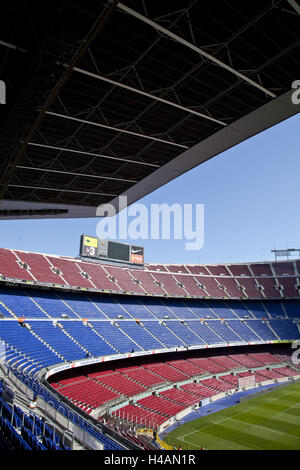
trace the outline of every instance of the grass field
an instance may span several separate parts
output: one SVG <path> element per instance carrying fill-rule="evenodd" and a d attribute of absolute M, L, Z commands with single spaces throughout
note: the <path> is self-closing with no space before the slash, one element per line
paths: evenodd
<path fill-rule="evenodd" d="M 164 441 L 187 450 L 199 450 L 202 445 L 205 449 L 214 450 L 300 450 L 300 383 L 296 383 L 251 399 L 245 402 L 215 413 L 205 416 L 181 426 L 165 437 Z"/>

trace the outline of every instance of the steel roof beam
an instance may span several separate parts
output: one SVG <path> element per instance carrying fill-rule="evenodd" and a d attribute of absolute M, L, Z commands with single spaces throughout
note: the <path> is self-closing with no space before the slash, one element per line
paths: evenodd
<path fill-rule="evenodd" d="M 2 40 L 0 40 L 0 45 L 4 46 L 11 49 L 25 53 L 26 53 L 28 52 L 24 49 L 20 47 L 10 43 L 6 42 Z"/>
<path fill-rule="evenodd" d="M 104 193 L 99 193 L 87 191 L 72 190 L 57 188 L 42 187 L 36 186 L 19 185 L 13 184 L 8 184 L 8 187 L 19 188 L 27 189 L 38 190 L 52 191 L 61 193 L 63 192 L 72 193 L 76 193 L 90 195 L 106 196 L 110 197 L 112 196 L 116 197 L 117 195 L 118 194 Z"/>
<path fill-rule="evenodd" d="M 122 178 L 105 176 L 86 174 L 79 173 L 67 171 L 49 169 L 45 168 L 31 167 L 20 165 L 19 164 L 16 168 L 34 171 L 38 171 L 48 173 L 62 174 L 70 176 L 82 177 L 100 179 L 118 181 L 124 182 L 135 183 L 138 181 L 136 180 Z"/>
<path fill-rule="evenodd" d="M 76 153 L 78 154 L 91 156 L 100 158 L 113 160 L 121 162 L 134 163 L 132 164 L 154 167 L 158 168 L 160 165 L 145 162 L 137 161 L 129 159 L 116 157 L 105 155 L 90 152 L 77 150 L 73 149 L 60 147 L 49 145 L 42 144 L 35 142 L 28 142 L 28 146 L 32 146 L 51 149 L 66 152 Z"/>
<path fill-rule="evenodd" d="M 250 85 L 258 89 L 269 96 L 275 99 L 276 95 L 269 90 L 259 84 L 235 69 L 228 65 L 218 59 L 197 46 L 187 41 L 181 37 L 175 34 L 146 17 L 133 10 L 122 3 L 118 3 L 117 8 L 118 9 L 138 19 L 152 27 L 156 30 L 170 38 L 175 41 L 185 46 L 199 54 L 207 59 L 211 62 L 217 65 L 233 74 Z"/>
<path fill-rule="evenodd" d="M 300 14 L 300 6 L 297 2 L 296 0 L 287 0 L 290 5 L 296 12 L 296 14 L 297 12 L 299 16 Z"/>
<path fill-rule="evenodd" d="M 83 69 L 76 67 L 73 68 L 74 71 L 110 84 L 127 90 L 134 93 L 142 95 L 152 100 L 154 100 L 176 108 L 188 113 L 195 115 L 199 117 L 219 124 L 225 127 L 227 124 L 217 119 L 205 114 L 197 112 L 192 109 L 182 106 L 176 103 L 172 102 L 160 97 L 143 91 L 124 84 L 120 82 L 115 81 L 101 75 L 93 73 Z M 64 64 L 65 67 L 68 67 L 68 64 Z"/>
<path fill-rule="evenodd" d="M 57 113 L 51 111 L 47 111 L 46 114 L 57 117 L 65 119 L 67 119 L 79 122 L 85 124 L 102 128 L 112 130 L 118 132 L 123 133 L 137 137 L 139 137 L 163 143 L 182 148 L 188 148 L 187 146 L 174 142 L 167 140 L 162 139 L 131 131 L 126 130 L 124 129 L 98 123 L 70 116 Z"/>

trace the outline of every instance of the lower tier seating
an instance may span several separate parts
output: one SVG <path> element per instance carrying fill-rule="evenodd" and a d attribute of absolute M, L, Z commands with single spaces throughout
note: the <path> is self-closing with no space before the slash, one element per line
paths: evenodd
<path fill-rule="evenodd" d="M 105 366 L 98 365 L 85 367 L 83 376 L 70 371 L 68 378 L 62 373 L 50 379 L 50 383 L 53 388 L 89 414 L 118 397 L 124 401 L 136 396 L 136 401 L 133 407 L 123 407 L 116 411 L 115 416 L 124 411 L 128 420 L 132 422 L 140 417 L 141 408 L 154 414 L 153 424 L 158 425 L 162 422 L 162 416 L 166 420 L 189 406 L 199 403 L 202 399 L 211 397 L 220 393 L 237 390 L 239 386 L 239 378 L 254 376 L 258 384 L 271 380 L 283 379 L 297 375 L 297 371 L 289 366 L 291 358 L 291 354 L 282 354 L 273 347 L 270 351 L 266 350 L 267 346 L 261 346 L 256 349 L 252 347 L 240 347 L 236 354 L 231 354 L 222 350 L 218 353 L 211 353 L 202 351 L 181 353 L 182 358 L 171 361 L 168 356 L 162 363 L 158 358 L 151 357 L 135 359 L 132 365 L 116 362 L 116 368 L 111 367 L 113 362 Z M 150 396 L 139 398 L 145 394 Z M 202 364 L 201 369 L 196 363 Z"/>

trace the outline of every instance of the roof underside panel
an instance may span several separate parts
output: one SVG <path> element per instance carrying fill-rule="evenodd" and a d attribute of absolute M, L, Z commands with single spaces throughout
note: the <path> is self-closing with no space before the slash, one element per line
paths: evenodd
<path fill-rule="evenodd" d="M 1 208 L 5 207 L 4 201 L 31 203 L 95 207 L 131 190 L 146 178 L 174 160 L 187 151 L 244 117 L 279 98 L 289 91 L 300 64 L 299 16 L 286 0 L 253 1 L 241 2 L 235 0 L 230 2 L 217 0 L 193 1 L 175 0 L 171 2 L 126 0 L 122 2 L 59 2 L 38 6 L 28 2 L 5 2 L 2 6 L 0 55 L 1 75 L 7 86 L 8 103 L 5 107 L 5 117 L 1 126 L 0 196 Z M 136 190 L 136 200 L 142 193 Z M 276 121 L 287 117 L 278 115 Z M 297 112 L 291 108 L 290 115 Z"/>

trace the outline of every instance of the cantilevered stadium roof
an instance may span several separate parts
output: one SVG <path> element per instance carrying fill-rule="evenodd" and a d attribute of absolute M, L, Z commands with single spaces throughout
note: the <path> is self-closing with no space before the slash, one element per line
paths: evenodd
<path fill-rule="evenodd" d="M 87 2 L 40 2 L 11 0 L 2 2 L 0 22 L 0 78 L 6 84 L 6 104 L 1 106 L 2 119 L 0 131 L 0 218 L 93 217 L 99 204 L 114 202 L 119 195 L 128 195 L 128 202 L 132 203 L 183 173 L 248 138 L 299 112 L 299 107 L 291 102 L 292 84 L 300 70 L 299 7 L 295 0 L 249 0 L 242 2 L 238 0 L 135 0 Z"/>

